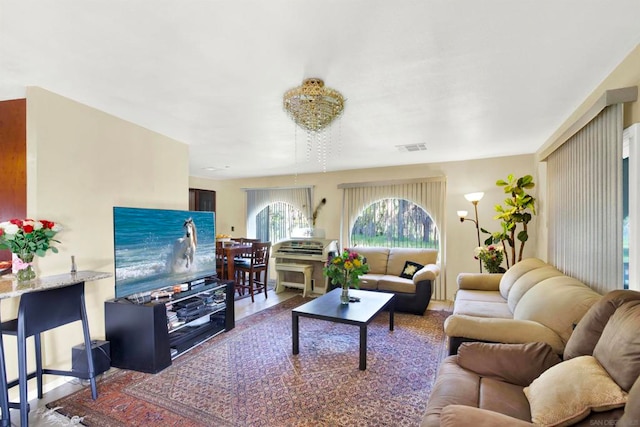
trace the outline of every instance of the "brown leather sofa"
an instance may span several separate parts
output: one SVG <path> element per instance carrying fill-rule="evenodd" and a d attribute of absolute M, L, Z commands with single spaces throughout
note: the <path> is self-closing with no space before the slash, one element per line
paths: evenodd
<path fill-rule="evenodd" d="M 462 343 L 457 354 L 446 358 L 440 367 L 421 426 L 425 427 L 446 426 L 523 426 L 527 425 L 640 426 L 640 291 L 612 291 L 593 305 L 577 325 L 565 348 L 562 361 L 548 344 L 539 342 L 522 344 Z"/>

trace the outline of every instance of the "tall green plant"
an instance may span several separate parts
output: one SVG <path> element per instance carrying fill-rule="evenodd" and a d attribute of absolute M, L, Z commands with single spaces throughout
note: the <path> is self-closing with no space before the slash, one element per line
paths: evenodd
<path fill-rule="evenodd" d="M 492 235 L 484 241 L 486 245 L 501 242 L 505 248 L 509 246 L 511 250 L 511 259 L 505 250 L 505 257 L 508 267 L 522 260 L 524 246 L 528 239 L 528 224 L 536 213 L 535 208 L 535 198 L 529 194 L 524 190 L 529 190 L 535 187 L 532 175 L 526 175 L 516 180 L 511 173 L 506 180 L 497 180 L 496 185 L 504 188 L 504 193 L 509 195 L 504 202 L 505 206 L 500 205 L 496 205 L 495 209 L 498 214 L 493 218 L 500 220 L 501 230 L 496 232 L 490 232 L 484 229 L 480 229 L 485 233 Z M 516 262 L 516 249 L 519 241 L 518 257 Z"/>

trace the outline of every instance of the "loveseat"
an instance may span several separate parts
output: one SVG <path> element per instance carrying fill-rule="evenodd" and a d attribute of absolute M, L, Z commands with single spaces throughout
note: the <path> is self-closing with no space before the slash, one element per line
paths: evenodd
<path fill-rule="evenodd" d="M 349 249 L 364 256 L 369 267 L 369 272 L 360 277 L 359 289 L 395 293 L 395 310 L 423 315 L 431 299 L 433 282 L 439 276 L 440 268 L 437 264 L 438 251 L 434 249 L 404 248 L 358 247 Z"/>
<path fill-rule="evenodd" d="M 506 426 L 559 425 L 602 426 L 640 426 L 640 333 L 640 292 L 619 290 L 610 292 L 593 305 L 576 327 L 565 348 L 562 360 L 549 345 L 542 343 L 512 344 L 462 343 L 457 355 L 449 356 L 442 362 L 420 427 L 451 426 Z"/>
<path fill-rule="evenodd" d="M 554 267 L 537 258 L 528 258 L 517 263 L 502 274 L 461 273 L 458 277 L 458 290 L 455 297 L 453 315 L 446 319 L 444 327 L 449 340 L 449 354 L 455 354 L 460 344 L 467 341 L 479 341 L 505 343 L 545 342 L 550 345 L 557 354 L 561 354 L 575 326 L 592 305 L 600 299 L 601 295 L 576 279 L 565 275 Z"/>

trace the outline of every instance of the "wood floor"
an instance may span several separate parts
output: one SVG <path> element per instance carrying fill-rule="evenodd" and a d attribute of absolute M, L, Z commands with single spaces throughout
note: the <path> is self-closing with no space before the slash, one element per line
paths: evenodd
<path fill-rule="evenodd" d="M 59 387 L 46 393 L 42 400 L 34 399 L 30 401 L 31 409 L 29 419 L 30 426 L 35 427 L 65 426 L 78 425 L 72 423 L 65 417 L 59 416 L 56 414 L 46 415 L 48 412 L 45 406 L 48 402 L 54 401 L 79 389 L 88 386 L 73 378 L 72 380 Z M 255 295 L 255 302 L 251 303 L 251 298 L 245 298 L 235 302 L 235 317 L 236 321 L 293 297 L 301 294 L 301 290 L 288 290 L 277 294 L 271 290 L 265 300 L 264 294 L 259 294 Z M 452 301 L 433 301 L 432 299 L 427 309 L 440 311 L 443 310 L 452 311 Z M 12 426 L 19 426 L 19 410 L 11 410 Z M 107 376 L 117 368 L 113 368 L 103 375 Z"/>

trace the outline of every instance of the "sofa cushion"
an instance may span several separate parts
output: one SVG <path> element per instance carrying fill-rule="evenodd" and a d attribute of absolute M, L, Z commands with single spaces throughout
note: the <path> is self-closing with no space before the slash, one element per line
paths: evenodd
<path fill-rule="evenodd" d="M 406 261 L 401 273 L 400 273 L 399 277 L 407 279 L 412 279 L 416 272 L 423 268 L 423 265 L 415 262 L 410 261 Z"/>
<path fill-rule="evenodd" d="M 620 422 L 616 424 L 616 426 L 623 427 L 638 426 L 640 423 L 640 376 L 638 378 L 629 392 L 628 396 L 628 400 L 624 410 L 624 415 L 620 418 Z"/>
<path fill-rule="evenodd" d="M 478 408 L 461 405 L 448 405 L 442 411 L 439 427 L 459 427 L 463 426 L 476 427 L 532 427 L 533 424 L 499 413 Z"/>
<path fill-rule="evenodd" d="M 369 273 L 374 274 L 387 274 L 387 265 L 390 248 L 374 247 L 357 247 L 349 249 L 354 251 L 366 258 L 366 262 L 369 267 Z"/>
<path fill-rule="evenodd" d="M 385 274 L 374 274 L 368 273 L 363 275 L 359 279 L 359 288 L 365 290 L 376 290 L 378 286 L 378 282 Z"/>
<path fill-rule="evenodd" d="M 522 391 L 524 387 L 516 385 L 490 378 L 482 377 L 480 385 L 479 407 L 483 409 L 494 411 L 516 418 L 527 421 L 531 420 L 531 415 L 528 400 Z"/>
<path fill-rule="evenodd" d="M 455 298 L 456 302 L 464 300 L 477 301 L 504 303 L 504 299 L 502 297 L 499 292 L 495 291 L 471 290 L 467 290 L 463 289 L 457 291 Z"/>
<path fill-rule="evenodd" d="M 574 325 L 578 323 L 591 306 L 600 299 L 601 295 L 591 289 L 575 278 L 563 275 L 546 279 L 530 289 L 520 300 L 513 314 L 515 319 L 536 321 L 544 325 L 559 335 L 566 344 L 572 333 Z"/>
<path fill-rule="evenodd" d="M 547 266 L 548 264 L 537 258 L 528 258 L 519 262 L 512 266 L 502 275 L 499 286 L 500 292 L 506 301 L 508 298 L 511 287 L 516 281 L 516 280 L 529 271 L 539 268 Z"/>
<path fill-rule="evenodd" d="M 416 287 L 413 280 L 389 275 L 385 275 L 379 279 L 377 287 L 378 291 L 384 291 L 398 293 L 410 293 L 415 294 L 416 290 Z"/>
<path fill-rule="evenodd" d="M 580 356 L 554 366 L 547 370 L 528 387 L 523 390 L 530 404 L 532 420 L 535 424 L 550 425 L 570 425 L 587 417 L 592 410 L 599 412 L 624 406 L 627 400 L 627 393 L 620 388 L 593 356 Z"/>
<path fill-rule="evenodd" d="M 638 331 L 640 324 L 640 301 L 630 301 L 619 307 L 607 323 L 598 342 L 595 347 L 593 354 L 608 373 L 623 390 L 628 391 L 640 375 L 640 335 Z"/>
<path fill-rule="evenodd" d="M 640 300 L 640 292 L 625 290 L 614 290 L 604 295 L 598 302 L 594 304 L 576 326 L 565 348 L 563 357 L 566 361 L 571 358 L 583 355 L 592 355 L 595 347 L 607 323 L 612 315 L 620 306 L 629 301 Z"/>
<path fill-rule="evenodd" d="M 438 369 L 438 373 L 431 392 L 424 417 L 421 426 L 428 427 L 440 426 L 440 416 L 442 409 L 451 404 L 457 404 L 475 407 L 478 407 L 480 383 L 480 377 L 476 374 L 459 367 L 457 363 L 457 356 L 449 356 L 443 360 Z"/>
<path fill-rule="evenodd" d="M 562 273 L 553 266 L 548 265 L 543 267 L 538 268 L 528 271 L 516 280 L 511 287 L 509 293 L 507 300 L 510 309 L 513 313 L 517 305 L 526 292 L 527 292 L 535 285 L 547 278 L 562 275 Z"/>
<path fill-rule="evenodd" d="M 434 249 L 400 248 L 391 248 L 389 251 L 386 274 L 390 275 L 399 276 L 403 269 L 406 261 L 410 261 L 418 263 L 422 265 L 432 264 L 436 264 L 437 261 L 438 251 Z"/>
<path fill-rule="evenodd" d="M 506 302 L 493 302 L 466 300 L 456 300 L 454 307 L 454 314 L 457 315 L 461 314 L 475 317 L 496 318 L 500 318 L 511 319 L 513 316 Z"/>

